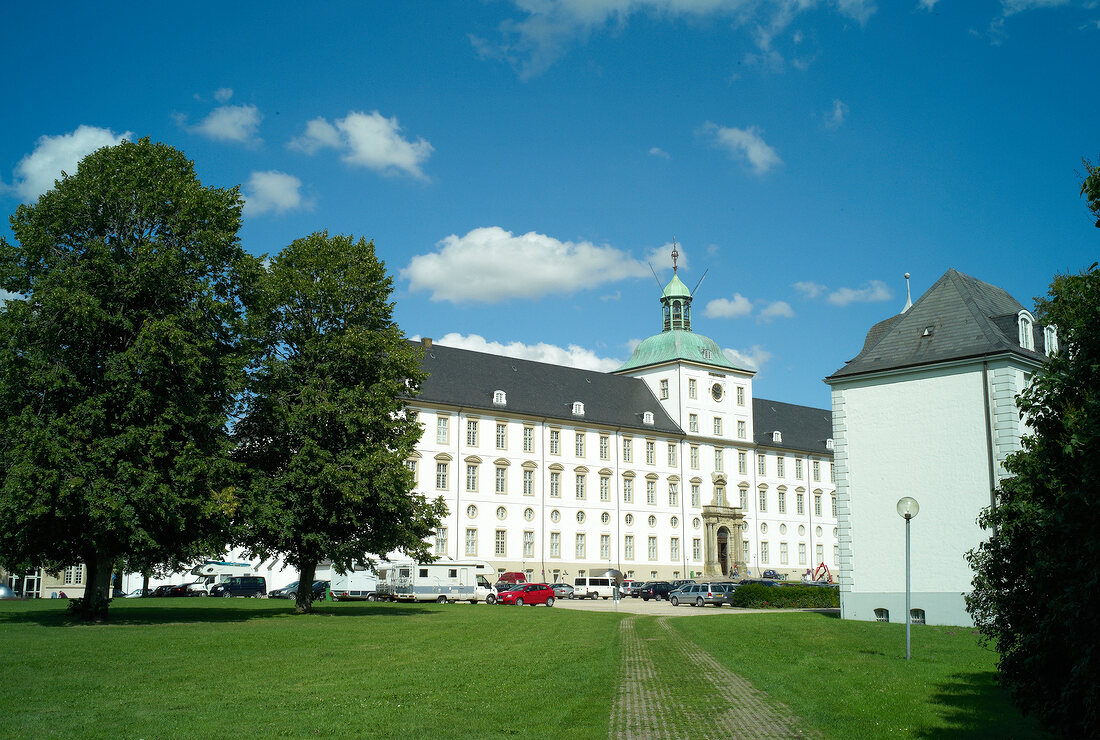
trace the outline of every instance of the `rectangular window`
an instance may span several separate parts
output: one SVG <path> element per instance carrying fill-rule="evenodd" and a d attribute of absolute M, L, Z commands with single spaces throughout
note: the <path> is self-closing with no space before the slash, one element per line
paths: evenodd
<path fill-rule="evenodd" d="M 694 507 L 698 507 L 700 504 L 700 488 L 699 484 L 691 484 L 691 505 Z"/>
<path fill-rule="evenodd" d="M 445 555 L 447 551 L 447 527 L 440 527 L 436 530 L 435 541 L 435 555 Z"/>
<path fill-rule="evenodd" d="M 721 436 L 722 432 L 722 421 L 721 417 L 714 417 L 713 422 L 713 432 L 715 436 Z"/>
<path fill-rule="evenodd" d="M 477 528 L 466 528 L 465 545 L 465 554 L 468 556 L 477 556 Z"/>
<path fill-rule="evenodd" d="M 600 539 L 600 555 L 601 559 L 610 559 L 610 534 L 601 534 Z"/>
<path fill-rule="evenodd" d="M 803 479 L 803 462 L 801 458 L 795 458 L 795 477 L 798 481 Z"/>
<path fill-rule="evenodd" d="M 769 542 L 763 540 L 760 544 L 761 552 L 761 562 L 766 564 L 770 562 Z"/>
<path fill-rule="evenodd" d="M 778 491 L 778 511 L 781 515 L 786 513 L 786 493 L 782 491 Z"/>
<path fill-rule="evenodd" d="M 478 466 L 474 464 L 468 464 L 466 468 L 466 491 L 477 491 Z"/>
<path fill-rule="evenodd" d="M 800 542 L 798 546 L 799 565 L 806 565 L 806 558 L 807 554 L 806 549 L 806 543 Z"/>
<path fill-rule="evenodd" d="M 413 487 L 416 487 L 418 484 L 417 467 L 417 460 L 406 460 L 405 463 L 406 468 L 412 473 L 412 477 Z"/>
<path fill-rule="evenodd" d="M 814 495 L 815 515 L 819 517 L 822 515 L 821 499 L 821 495 Z"/>
<path fill-rule="evenodd" d="M 678 506 L 678 484 L 674 482 L 670 482 L 668 491 L 669 505 L 670 507 L 674 507 Z"/>
<path fill-rule="evenodd" d="M 699 432 L 698 419 L 698 415 L 694 413 L 689 413 L 689 431 L 695 433 Z"/>
<path fill-rule="evenodd" d="M 660 400 L 667 400 L 669 397 L 669 383 L 667 379 L 662 379 L 659 384 L 660 392 Z"/>
<path fill-rule="evenodd" d="M 746 439 L 747 435 L 747 429 L 746 422 L 742 420 L 737 420 L 737 437 L 740 439 Z"/>
<path fill-rule="evenodd" d="M 740 508 L 743 510 L 747 509 L 747 489 L 743 488 L 739 489 L 740 504 Z"/>
<path fill-rule="evenodd" d="M 470 419 L 471 420 L 467 420 L 467 433 L 466 444 L 470 447 L 477 447 L 478 443 L 478 421 Z"/>
<path fill-rule="evenodd" d="M 647 480 L 646 484 L 647 496 L 647 504 L 655 505 L 656 497 L 656 481 L 651 480 Z"/>
<path fill-rule="evenodd" d="M 449 417 L 441 416 L 437 418 L 437 444 L 448 444 L 449 438 Z"/>
<path fill-rule="evenodd" d="M 623 497 L 624 503 L 633 503 L 633 479 L 623 479 Z"/>
<path fill-rule="evenodd" d="M 759 512 L 767 512 L 767 492 L 764 488 L 759 491 Z"/>
<path fill-rule="evenodd" d="M 701 560 L 701 539 L 697 538 L 693 538 L 692 543 L 693 560 L 697 561 Z"/>
<path fill-rule="evenodd" d="M 716 472 L 722 472 L 724 469 L 724 450 L 721 448 L 715 448 L 714 453 L 714 464 Z"/>
<path fill-rule="evenodd" d="M 820 462 L 816 460 L 812 462 L 812 466 L 813 482 L 820 482 Z"/>
<path fill-rule="evenodd" d="M 758 475 L 763 476 L 767 475 L 766 457 L 764 454 L 758 454 Z"/>
<path fill-rule="evenodd" d="M 747 475 L 747 453 L 743 452 L 738 452 L 738 473 L 742 475 Z"/>
<path fill-rule="evenodd" d="M 785 456 L 779 455 L 776 460 L 777 468 L 777 476 L 781 478 L 785 477 Z"/>
<path fill-rule="evenodd" d="M 834 566 L 838 564 L 839 556 L 839 546 L 834 544 L 833 547 L 833 553 L 832 557 Z"/>
<path fill-rule="evenodd" d="M 649 465 L 655 465 L 655 442 L 647 440 L 645 443 L 646 449 L 646 463 Z"/>
<path fill-rule="evenodd" d="M 835 473 L 835 464 L 830 464 L 829 467 L 830 478 L 830 482 L 834 483 L 836 482 Z"/>
<path fill-rule="evenodd" d="M 677 447 L 675 443 L 669 441 L 667 450 L 668 466 L 674 468 L 677 464 Z"/>
<path fill-rule="evenodd" d="M 523 496 L 534 496 L 534 474 L 532 470 L 525 469 L 523 472 Z"/>
<path fill-rule="evenodd" d="M 788 545 L 785 541 L 780 544 L 780 564 L 784 565 L 788 564 Z"/>
<path fill-rule="evenodd" d="M 550 532 L 550 558 L 560 558 L 561 540 L 561 536 L 560 532 Z"/>
<path fill-rule="evenodd" d="M 585 432 L 581 431 L 577 431 L 575 434 L 575 456 L 582 459 L 585 455 Z"/>
<path fill-rule="evenodd" d="M 81 564 L 74 567 L 74 584 L 79 585 L 83 583 L 83 578 L 85 571 L 85 564 Z"/>
<path fill-rule="evenodd" d="M 634 558 L 634 537 L 631 535 L 624 535 L 624 558 L 629 560 Z"/>
<path fill-rule="evenodd" d="M 657 560 L 657 536 L 650 536 L 648 539 L 648 558 L 651 562 Z"/>
<path fill-rule="evenodd" d="M 74 578 L 74 574 L 75 568 L 70 566 L 65 568 L 63 581 L 64 585 L 69 585 L 73 583 Z"/>
<path fill-rule="evenodd" d="M 561 434 L 560 430 L 550 430 L 550 455 L 560 455 L 560 440 Z"/>
<path fill-rule="evenodd" d="M 495 532 L 495 541 L 494 552 L 496 556 L 501 557 L 506 556 L 506 530 L 498 529 Z"/>
<path fill-rule="evenodd" d="M 601 460 L 609 460 L 609 437 L 605 435 L 600 435 L 599 440 L 599 456 Z"/>
<path fill-rule="evenodd" d="M 533 452 L 533 445 L 534 429 L 531 427 L 524 427 L 523 432 L 523 451 L 528 453 Z"/>
<path fill-rule="evenodd" d="M 691 400 L 697 398 L 697 381 L 694 379 L 688 379 L 688 396 Z"/>
<path fill-rule="evenodd" d="M 716 505 L 725 507 L 727 505 L 726 501 L 725 488 L 722 486 L 715 486 L 715 499 Z"/>
<path fill-rule="evenodd" d="M 610 501 L 610 478 L 606 476 L 600 476 L 600 501 Z"/>
<path fill-rule="evenodd" d="M 550 474 L 550 497 L 556 498 L 560 498 L 561 494 L 561 473 L 553 470 Z"/>
<path fill-rule="evenodd" d="M 495 427 L 496 429 L 496 449 L 506 449 L 507 433 L 507 423 L 496 423 Z"/>
<path fill-rule="evenodd" d="M 689 450 L 689 464 L 692 469 L 699 469 L 699 448 L 696 446 L 691 446 Z"/>
<path fill-rule="evenodd" d="M 507 469 L 503 467 L 497 467 L 495 470 L 495 492 L 499 494 L 504 494 L 507 492 L 506 483 L 507 478 L 506 473 Z"/>
<path fill-rule="evenodd" d="M 534 532 L 529 530 L 523 532 L 523 557 L 529 559 L 534 557 Z"/>
<path fill-rule="evenodd" d="M 820 564 L 824 562 L 823 559 L 824 558 L 823 551 L 823 544 L 817 544 L 815 549 L 816 555 L 816 563 Z"/>
<path fill-rule="evenodd" d="M 582 473 L 577 473 L 575 481 L 575 494 L 577 499 L 586 499 L 586 476 Z"/>
<path fill-rule="evenodd" d="M 742 386 L 736 386 L 736 402 L 738 406 L 745 406 L 745 388 Z"/>
<path fill-rule="evenodd" d="M 577 533 L 575 541 L 575 555 L 576 559 L 583 559 L 586 557 L 585 552 L 585 533 Z"/>
<path fill-rule="evenodd" d="M 831 513 L 833 518 L 837 518 L 837 498 L 835 494 L 831 496 Z"/>
<path fill-rule="evenodd" d="M 436 479 L 436 488 L 440 490 L 446 490 L 448 487 L 448 463 L 444 462 L 437 462 Z"/>
<path fill-rule="evenodd" d="M 623 438 L 623 462 L 632 462 L 632 438 Z"/>
<path fill-rule="evenodd" d="M 674 561 L 679 560 L 680 556 L 680 539 L 674 536 L 670 541 L 670 559 Z"/>
<path fill-rule="evenodd" d="M 797 514 L 802 515 L 805 513 L 804 498 L 804 493 L 796 493 L 796 508 Z"/>
<path fill-rule="evenodd" d="M 748 540 L 742 540 L 742 560 L 747 563 L 749 560 L 749 555 L 750 545 Z"/>

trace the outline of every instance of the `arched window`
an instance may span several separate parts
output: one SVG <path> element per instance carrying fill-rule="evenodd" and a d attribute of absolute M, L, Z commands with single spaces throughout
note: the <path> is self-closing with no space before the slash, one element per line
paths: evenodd
<path fill-rule="evenodd" d="M 576 416 L 584 416 L 584 404 L 579 401 L 575 401 L 572 406 L 572 414 Z"/>
<path fill-rule="evenodd" d="M 654 417 L 653 412 L 647 411 L 643 415 L 643 423 L 647 425 L 654 425 Z"/>
<path fill-rule="evenodd" d="M 1034 350 L 1034 345 L 1033 326 L 1034 320 L 1031 314 L 1025 310 L 1019 312 L 1018 316 L 1019 334 L 1019 344 L 1023 349 Z"/>
<path fill-rule="evenodd" d="M 910 610 L 911 624 L 926 624 L 925 612 L 923 609 L 914 608 Z"/>
<path fill-rule="evenodd" d="M 1058 351 L 1058 346 L 1057 327 L 1053 325 L 1047 325 L 1044 329 L 1044 347 L 1046 355 L 1050 356 Z"/>
<path fill-rule="evenodd" d="M 884 608 L 876 608 L 874 611 L 875 616 L 875 620 L 879 622 L 889 622 L 889 610 Z"/>
<path fill-rule="evenodd" d="M 506 405 L 506 395 L 505 391 L 501 390 L 494 390 L 493 401 L 494 405 L 502 406 Z"/>

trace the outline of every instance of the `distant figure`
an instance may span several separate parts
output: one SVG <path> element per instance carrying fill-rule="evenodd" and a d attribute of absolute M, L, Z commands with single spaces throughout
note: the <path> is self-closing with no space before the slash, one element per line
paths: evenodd
<path fill-rule="evenodd" d="M 61 591 L 58 596 L 60 598 L 67 598 L 65 592 L 63 591 Z"/>

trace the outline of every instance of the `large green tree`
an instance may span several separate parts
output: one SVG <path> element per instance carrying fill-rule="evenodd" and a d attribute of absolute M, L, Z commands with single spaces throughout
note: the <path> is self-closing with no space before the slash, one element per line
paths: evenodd
<path fill-rule="evenodd" d="M 280 555 L 300 572 L 296 612 L 311 611 L 311 588 L 318 561 L 329 560 L 342 571 L 396 549 L 418 557 L 428 557 L 425 542 L 444 511 L 442 500 L 431 501 L 411 492 L 414 482 L 406 463 L 422 433 L 419 424 L 405 414 L 405 401 L 417 393 L 423 377 L 418 354 L 392 319 L 392 281 L 370 242 L 317 233 L 294 242 L 273 259 L 258 281 L 254 305 L 250 309 L 251 335 L 257 347 L 244 414 L 235 427 L 236 454 L 249 480 L 237 521 L 243 542 L 260 555 Z"/>
<path fill-rule="evenodd" d="M 80 613 L 86 620 L 106 617 L 110 571 L 119 559 L 150 563 L 192 556 L 205 547 L 232 509 L 232 492 L 223 487 L 227 442 L 226 419 L 241 375 L 239 273 L 251 264 L 237 241 L 242 202 L 237 189 L 204 188 L 182 152 L 145 139 L 99 150 L 82 159 L 74 175 L 65 175 L 33 204 L 20 205 L 9 221 L 17 243 L 0 240 L 0 288 L 19 294 L 0 313 L 0 551 L 2 562 L 10 568 L 86 563 L 89 573 Z"/>
<path fill-rule="evenodd" d="M 975 571 L 974 589 L 966 604 L 978 627 L 1000 654 L 999 672 L 1022 710 L 1035 713 L 1060 737 L 1100 737 L 1100 536 L 1100 336 L 1100 270 L 1096 263 L 1082 273 L 1056 276 L 1045 299 L 1038 299 L 1038 314 L 1043 323 L 1057 325 L 1060 350 L 1050 358 L 1019 399 L 1019 408 L 1033 432 L 1023 439 L 1023 449 L 1008 458 L 1005 467 L 1011 475 L 1000 487 L 997 506 L 984 512 L 979 522 L 994 534 L 968 556 Z"/>

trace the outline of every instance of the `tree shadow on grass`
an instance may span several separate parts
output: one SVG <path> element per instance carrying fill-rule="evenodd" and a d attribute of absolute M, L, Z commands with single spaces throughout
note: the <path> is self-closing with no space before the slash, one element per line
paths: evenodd
<path fill-rule="evenodd" d="M 315 603 L 313 615 L 294 615 L 293 602 L 287 601 L 285 608 L 265 608 L 250 604 L 246 606 L 221 601 L 209 602 L 203 600 L 195 605 L 168 603 L 156 603 L 129 605 L 123 608 L 111 608 L 106 621 L 101 626 L 165 625 L 187 623 L 239 623 L 265 619 L 325 617 L 356 617 L 395 618 L 432 614 L 439 610 L 429 606 L 403 606 L 384 604 L 342 605 L 338 608 Z M 52 605 L 42 608 L 26 607 L 18 610 L 0 611 L 0 625 L 33 624 L 50 627 L 93 626 L 84 624 L 66 610 Z"/>
<path fill-rule="evenodd" d="M 934 694 L 930 698 L 930 703 L 936 706 L 946 726 L 917 732 L 916 737 L 943 740 L 950 738 L 1043 738 L 1049 737 L 1033 717 L 1024 717 L 1016 707 L 1011 704 L 1008 694 L 997 682 L 995 672 L 954 673 L 950 682 L 938 685 Z"/>

